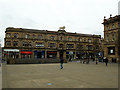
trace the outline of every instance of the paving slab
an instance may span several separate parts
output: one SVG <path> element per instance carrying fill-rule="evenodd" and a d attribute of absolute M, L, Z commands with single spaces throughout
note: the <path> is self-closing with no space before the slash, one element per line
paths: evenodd
<path fill-rule="evenodd" d="M 64 64 L 64 67 L 61 71 L 60 66 L 60 64 L 59 63 L 55 64 L 24 64 L 12 65 L 8 65 L 4 64 L 2 67 L 3 69 L 2 76 L 3 80 L 2 83 L 3 83 L 2 87 L 5 88 L 118 88 L 118 64 L 108 64 L 107 68 L 104 63 L 100 63 L 96 65 L 95 63 L 86 64 L 82 64 L 78 62 L 70 62 Z"/>

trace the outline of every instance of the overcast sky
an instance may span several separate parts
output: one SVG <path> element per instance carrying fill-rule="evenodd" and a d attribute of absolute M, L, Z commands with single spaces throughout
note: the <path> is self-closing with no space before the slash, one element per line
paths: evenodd
<path fill-rule="evenodd" d="M 89 34 L 98 34 L 102 36 L 103 38 L 103 25 L 101 24 L 103 21 L 105 15 L 108 19 L 111 13 L 113 17 L 114 16 L 118 14 L 118 1 L 120 0 L 0 0 L 0 39 L 3 47 L 4 44 L 5 30 L 7 27 L 24 28 L 34 29 L 47 30 L 57 31 L 59 28 L 59 27 L 63 26 L 67 27 L 64 29 L 68 32 L 73 32 Z"/>

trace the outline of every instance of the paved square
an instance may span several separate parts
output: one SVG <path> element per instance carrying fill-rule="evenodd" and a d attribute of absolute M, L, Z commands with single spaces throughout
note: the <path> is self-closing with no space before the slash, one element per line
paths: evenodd
<path fill-rule="evenodd" d="M 108 64 L 108 67 L 106 67 L 104 63 L 99 63 L 97 66 L 96 64 L 92 62 L 89 64 L 82 64 L 78 62 L 68 62 L 70 63 L 65 63 L 64 66 L 63 70 L 60 69 L 60 65 L 59 63 L 55 64 L 30 64 L 12 65 L 7 65 L 3 64 L 2 79 L 3 77 L 3 88 L 118 88 L 118 64 Z"/>

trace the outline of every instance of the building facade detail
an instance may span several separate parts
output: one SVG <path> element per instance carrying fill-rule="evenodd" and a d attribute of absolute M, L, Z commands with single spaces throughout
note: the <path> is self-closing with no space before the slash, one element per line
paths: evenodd
<path fill-rule="evenodd" d="M 18 58 L 22 59 L 27 58 L 36 58 L 34 59 L 41 58 L 60 58 L 62 52 L 63 58 L 68 59 L 70 58 L 75 59 L 79 59 L 85 57 L 87 57 L 87 54 L 89 54 L 90 58 L 95 58 L 93 57 L 102 51 L 100 49 L 101 45 L 101 36 L 99 35 L 84 34 L 67 32 L 63 29 L 65 29 L 65 27 L 59 27 L 61 28 L 57 31 L 41 30 L 37 30 L 20 28 L 16 28 L 8 27 L 5 32 L 6 34 L 5 40 L 5 44 L 4 49 L 5 49 L 4 53 L 4 57 L 7 58 L 11 57 L 12 58 Z M 114 35 L 113 36 L 114 38 Z M 114 39 L 115 41 L 115 38 Z"/>

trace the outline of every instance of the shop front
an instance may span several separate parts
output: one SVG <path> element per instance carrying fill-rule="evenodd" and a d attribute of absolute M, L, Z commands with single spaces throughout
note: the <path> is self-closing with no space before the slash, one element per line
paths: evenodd
<path fill-rule="evenodd" d="M 5 59 L 13 58 L 14 59 L 19 58 L 19 49 L 4 49 L 4 50 L 3 54 Z"/>
<path fill-rule="evenodd" d="M 71 51 L 67 52 L 66 53 L 66 58 L 70 60 L 68 61 L 72 61 L 75 57 L 75 52 Z"/>
<path fill-rule="evenodd" d="M 83 51 L 81 52 L 76 52 L 76 59 L 80 59 L 84 58 L 85 53 Z"/>
<path fill-rule="evenodd" d="M 45 51 L 36 51 L 38 50 L 34 51 L 34 57 L 35 59 L 40 58 L 45 58 Z"/>
<path fill-rule="evenodd" d="M 57 56 L 57 51 L 47 51 L 47 58 L 56 58 Z"/>
<path fill-rule="evenodd" d="M 28 58 L 28 59 L 32 58 L 32 50 L 21 50 L 21 58 L 24 59 Z"/>

